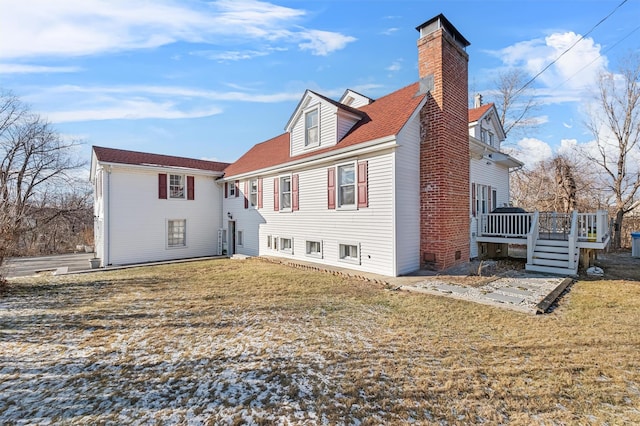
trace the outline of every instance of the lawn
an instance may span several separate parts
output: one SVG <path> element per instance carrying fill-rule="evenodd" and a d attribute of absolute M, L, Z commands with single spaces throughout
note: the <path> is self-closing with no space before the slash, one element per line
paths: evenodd
<path fill-rule="evenodd" d="M 344 424 L 348 425 L 399 424 L 640 424 L 640 280 L 582 280 L 573 285 L 550 314 L 534 316 L 447 298 L 393 291 L 378 284 L 251 259 L 238 261 L 217 260 L 70 276 L 33 278 L 13 281 L 0 298 L 0 424 Z"/>

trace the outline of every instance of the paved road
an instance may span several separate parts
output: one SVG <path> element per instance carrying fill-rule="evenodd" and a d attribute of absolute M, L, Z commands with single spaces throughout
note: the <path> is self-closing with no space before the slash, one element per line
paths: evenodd
<path fill-rule="evenodd" d="M 2 272 L 7 278 L 34 275 L 38 273 L 49 271 L 53 272 L 60 268 L 67 268 L 67 271 L 77 271 L 90 269 L 89 259 L 95 256 L 93 253 L 78 253 L 74 254 L 57 255 L 47 256 L 11 258 L 7 259 L 2 267 Z"/>

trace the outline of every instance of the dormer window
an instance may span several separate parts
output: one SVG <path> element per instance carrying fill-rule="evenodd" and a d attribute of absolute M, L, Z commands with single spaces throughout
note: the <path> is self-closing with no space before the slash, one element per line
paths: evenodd
<path fill-rule="evenodd" d="M 318 112 L 318 108 L 308 111 L 305 115 L 305 146 L 319 146 L 319 129 Z"/>
<path fill-rule="evenodd" d="M 495 138 L 493 133 L 492 132 L 488 132 L 489 139 L 488 143 L 492 146 L 494 146 L 495 142 Z"/>

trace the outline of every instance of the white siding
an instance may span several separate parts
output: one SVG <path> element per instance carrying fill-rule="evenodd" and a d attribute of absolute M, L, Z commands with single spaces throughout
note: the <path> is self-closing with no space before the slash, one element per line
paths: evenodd
<path fill-rule="evenodd" d="M 292 126 L 291 133 L 291 155 L 294 156 L 313 150 L 335 145 L 337 142 L 337 107 L 325 101 L 316 101 L 313 99 L 304 109 Z M 319 120 L 320 146 L 305 147 L 305 112 L 306 112 L 320 105 L 319 112 Z"/>
<path fill-rule="evenodd" d="M 357 120 L 350 116 L 347 116 L 343 114 L 337 113 L 337 140 L 340 141 L 347 133 L 357 122 Z"/>
<path fill-rule="evenodd" d="M 237 228 L 244 230 L 245 247 L 238 247 L 238 252 L 249 255 L 270 255 L 298 259 L 351 269 L 390 275 L 394 275 L 393 254 L 393 199 L 391 195 L 393 188 L 393 154 L 390 152 L 373 156 L 356 158 L 368 161 L 368 185 L 369 207 L 356 210 L 328 210 L 327 205 L 327 169 L 334 166 L 333 162 L 311 169 L 300 169 L 292 172 L 299 174 L 299 211 L 289 212 L 273 211 L 274 178 L 281 175 L 263 175 L 263 208 L 258 210 L 252 209 L 244 209 L 244 198 L 226 199 L 224 205 L 225 212 L 229 211 L 236 220 Z M 360 244 L 360 264 L 349 263 L 339 259 L 339 243 Z M 267 235 L 293 239 L 293 254 L 267 249 Z M 323 259 L 306 256 L 306 241 L 321 241 L 323 245 Z M 228 227 L 228 222 L 223 226 Z"/>
<path fill-rule="evenodd" d="M 419 179 L 420 173 L 419 166 L 420 147 L 419 138 L 420 127 L 418 118 L 413 118 L 404 128 L 398 137 L 398 147 L 396 153 L 396 219 L 397 274 L 401 275 L 420 269 L 420 186 Z"/>
<path fill-rule="evenodd" d="M 486 159 L 472 159 L 470 161 L 470 199 L 473 204 L 471 184 L 478 184 L 490 186 L 494 190 L 496 190 L 496 205 L 499 207 L 510 204 L 509 172 L 507 168 Z M 478 246 L 476 240 L 477 224 L 477 220 L 472 217 L 472 206 L 470 203 L 469 210 L 471 218 L 470 224 L 471 252 L 470 254 L 472 258 L 478 256 Z"/>
<path fill-rule="evenodd" d="M 109 179 L 110 183 L 109 194 L 109 217 L 106 225 L 108 233 L 110 264 L 125 264 L 213 255 L 217 254 L 217 230 L 222 224 L 220 202 L 222 196 L 220 188 L 213 177 L 182 171 L 178 172 L 195 176 L 195 200 L 158 199 L 158 173 L 172 173 L 161 169 L 149 171 L 136 170 L 114 166 Z M 167 248 L 167 222 L 171 219 L 186 219 L 186 247 L 174 248 Z"/>

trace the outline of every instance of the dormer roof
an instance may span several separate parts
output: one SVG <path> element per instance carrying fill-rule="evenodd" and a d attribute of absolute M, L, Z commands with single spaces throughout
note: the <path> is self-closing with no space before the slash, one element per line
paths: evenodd
<path fill-rule="evenodd" d="M 493 127 L 499 134 L 498 136 L 501 141 L 506 139 L 506 135 L 498 114 L 497 109 L 494 103 L 489 103 L 476 108 L 469 109 L 468 114 L 469 126 L 473 125 L 484 120 L 489 121 L 493 120 Z"/>
<path fill-rule="evenodd" d="M 334 145 L 298 155 L 292 156 L 290 150 L 290 133 L 285 133 L 267 141 L 257 144 L 235 162 L 225 169 L 225 177 L 229 177 L 275 167 L 297 160 L 323 154 L 398 134 L 414 112 L 424 101 L 425 95 L 416 95 L 419 83 L 414 83 L 378 99 L 372 103 L 356 109 L 341 105 L 340 108 L 353 114 L 357 114 L 361 118 L 345 136 Z M 306 91 L 312 94 L 328 101 L 329 99 L 314 92 Z M 334 104 L 340 104 L 335 101 L 330 101 Z"/>

